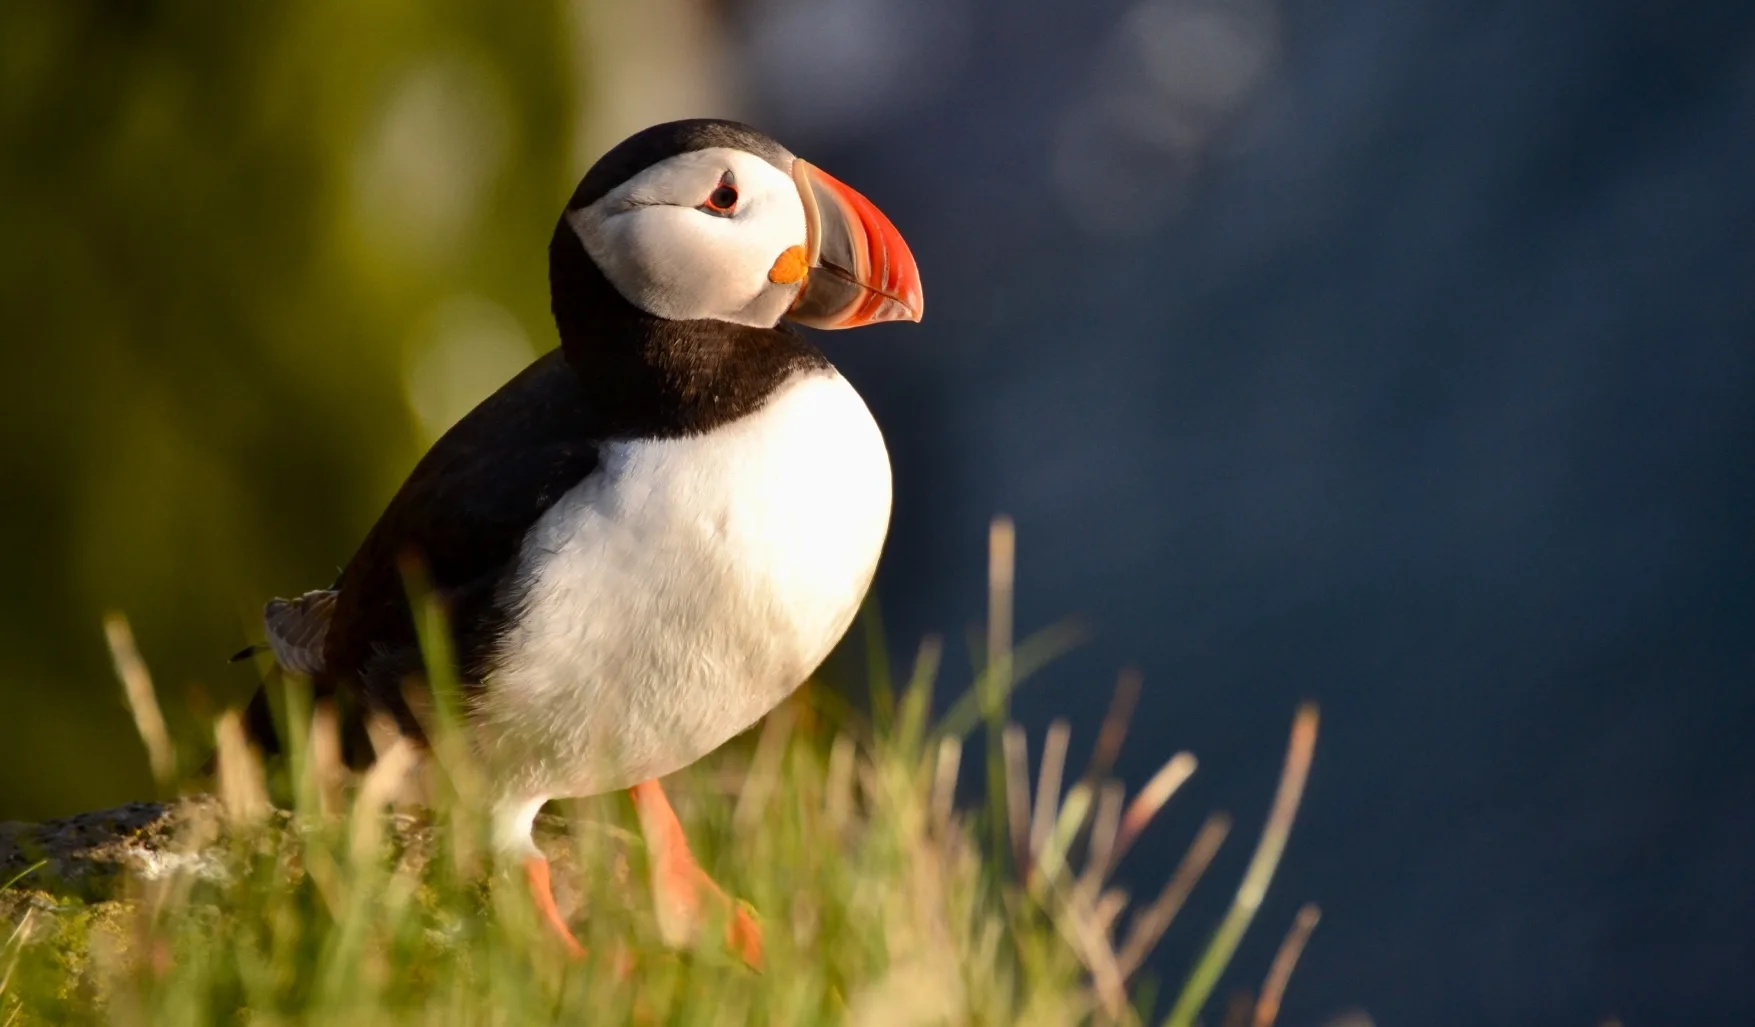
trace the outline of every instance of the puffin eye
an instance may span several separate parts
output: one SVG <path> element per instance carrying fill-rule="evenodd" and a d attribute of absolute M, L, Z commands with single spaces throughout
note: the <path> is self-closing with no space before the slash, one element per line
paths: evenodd
<path fill-rule="evenodd" d="M 717 216 L 729 216 L 733 214 L 739 197 L 732 173 L 727 171 L 699 209 Z"/>

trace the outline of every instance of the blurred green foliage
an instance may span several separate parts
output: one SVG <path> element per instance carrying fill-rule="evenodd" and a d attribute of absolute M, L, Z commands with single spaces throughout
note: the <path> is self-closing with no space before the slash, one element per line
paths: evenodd
<path fill-rule="evenodd" d="M 225 658 L 256 635 L 255 618 L 263 598 L 327 584 L 433 433 L 551 342 L 544 251 L 557 209 L 579 173 L 570 156 L 579 90 L 568 4 L 314 0 L 251 4 L 25 0 L 0 5 L 0 294 L 5 329 L 0 370 L 0 524 L 7 584 L 0 600 L 0 819 L 43 817 L 145 796 L 153 790 L 102 644 L 101 612 L 119 608 L 131 617 L 176 731 L 193 740 L 204 708 L 241 700 L 254 685 L 253 671 Z"/>

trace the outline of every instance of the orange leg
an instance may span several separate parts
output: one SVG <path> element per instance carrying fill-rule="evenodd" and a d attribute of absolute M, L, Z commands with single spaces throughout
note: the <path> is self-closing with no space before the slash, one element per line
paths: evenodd
<path fill-rule="evenodd" d="M 538 913 L 548 927 L 557 935 L 572 957 L 581 960 L 588 954 L 585 948 L 574 936 L 557 908 L 552 889 L 549 861 L 543 855 L 538 854 L 525 857 L 524 867 L 533 902 Z"/>
<path fill-rule="evenodd" d="M 726 943 L 752 967 L 761 968 L 763 946 L 761 929 L 747 909 L 732 903 L 696 862 L 677 817 L 658 782 L 653 779 L 629 789 L 651 856 L 652 885 L 660 932 L 667 944 L 680 947 L 692 940 L 701 917 L 702 892 L 706 892 L 729 910 Z"/>
<path fill-rule="evenodd" d="M 584 960 L 589 952 L 576 938 L 559 912 L 553 896 L 549 862 L 542 855 L 530 855 L 524 861 L 527 881 L 536 910 L 548 928 L 557 936 L 573 959 Z M 617 950 L 612 970 L 617 980 L 625 980 L 630 976 L 633 966 L 632 954 L 624 947 Z"/>

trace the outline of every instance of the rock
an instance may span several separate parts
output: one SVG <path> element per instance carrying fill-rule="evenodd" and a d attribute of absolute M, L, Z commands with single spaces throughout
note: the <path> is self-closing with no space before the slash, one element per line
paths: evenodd
<path fill-rule="evenodd" d="M 178 849 L 175 842 L 199 821 L 218 822 L 218 800 L 211 796 L 196 796 L 167 803 L 139 802 L 36 824 L 13 822 L 0 823 L 0 884 L 15 882 L 5 892 L 45 893 L 56 897 L 98 902 L 113 898 L 129 872 L 151 881 L 177 869 L 203 862 L 201 857 Z"/>
<path fill-rule="evenodd" d="M 210 851 L 223 837 L 225 817 L 217 796 L 202 794 L 165 802 L 139 802 L 40 823 L 0 822 L 0 890 L 0 922 L 16 922 L 28 909 L 54 910 L 68 904 L 95 905 L 121 899 L 129 881 L 150 882 L 183 872 L 221 878 L 226 872 L 222 855 Z M 554 863 L 556 898 L 565 912 L 579 900 L 572 881 L 577 864 L 568 823 L 560 817 L 544 815 L 538 818 L 536 840 Z M 430 818 L 422 812 L 394 812 L 384 815 L 386 840 L 399 859 L 418 868 L 434 849 L 435 838 Z M 625 873 L 627 834 L 605 825 L 587 825 L 610 841 L 606 855 Z M 284 829 L 291 823 L 291 813 L 274 809 L 268 830 Z"/>

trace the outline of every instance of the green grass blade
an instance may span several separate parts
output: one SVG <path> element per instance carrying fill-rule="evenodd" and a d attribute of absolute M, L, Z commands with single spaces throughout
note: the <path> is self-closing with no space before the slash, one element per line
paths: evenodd
<path fill-rule="evenodd" d="M 895 715 L 895 696 L 888 651 L 881 614 L 876 601 L 869 597 L 863 605 L 861 618 L 867 661 L 868 688 L 872 699 L 873 721 L 876 732 L 881 738 L 889 729 Z"/>
<path fill-rule="evenodd" d="M 1088 640 L 1091 632 L 1079 621 L 1067 621 L 1043 629 L 1018 644 L 1013 654 L 1010 673 L 1004 680 L 1005 698 L 1022 683 L 1046 666 Z M 957 699 L 940 719 L 932 732 L 935 737 L 952 735 L 963 738 L 983 722 L 983 708 L 979 698 L 993 678 L 984 671 L 977 679 L 976 685 Z"/>
<path fill-rule="evenodd" d="M 1191 973 L 1165 1022 L 1165 1027 L 1191 1027 L 1233 955 L 1263 899 L 1285 847 L 1307 778 L 1314 751 L 1318 722 L 1317 708 L 1307 702 L 1297 712 L 1279 787 L 1263 833 L 1230 908 Z"/>
<path fill-rule="evenodd" d="M 24 868 L 0 885 L 0 892 L 9 889 L 48 863 L 48 859 L 42 859 Z"/>

